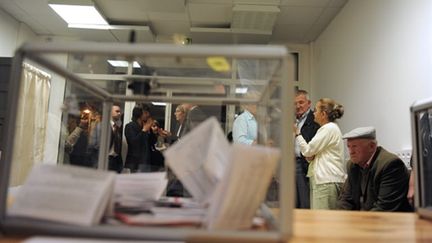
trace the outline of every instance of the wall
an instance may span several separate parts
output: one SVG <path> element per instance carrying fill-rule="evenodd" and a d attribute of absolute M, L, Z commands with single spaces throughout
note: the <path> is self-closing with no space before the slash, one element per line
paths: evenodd
<path fill-rule="evenodd" d="M 49 163 L 56 163 L 58 152 L 58 146 L 60 137 L 61 119 L 61 110 L 60 108 L 63 101 L 65 82 L 65 80 L 55 73 L 49 72 L 40 67 L 39 68 L 52 75 L 49 105 L 48 123 L 47 126 L 49 129 L 47 133 L 45 148 L 44 162 Z M 0 56 L 7 57 L 11 57 L 14 55 L 15 49 L 19 47 L 22 43 L 29 41 L 39 41 L 43 39 L 42 37 L 38 36 L 30 30 L 28 26 L 22 23 L 20 23 L 2 10 L 0 8 Z M 48 57 L 55 62 L 64 66 L 66 66 L 67 60 L 67 55 L 51 55 Z"/>
<path fill-rule="evenodd" d="M 18 22 L 7 13 L 0 9 L 0 57 L 12 57 L 16 48 L 20 46 L 23 42 L 35 39 L 36 35 L 31 31 L 27 25 Z"/>
<path fill-rule="evenodd" d="M 339 123 L 343 133 L 355 127 L 371 125 L 376 127 L 378 140 L 381 145 L 395 152 L 411 147 L 411 136 L 409 110 L 410 105 L 416 100 L 432 96 L 432 24 L 432 0 L 350 0 L 327 28 L 311 46 L 313 59 L 312 82 L 312 96 L 315 101 L 321 97 L 331 97 L 341 102 L 345 107 L 345 114 Z"/>

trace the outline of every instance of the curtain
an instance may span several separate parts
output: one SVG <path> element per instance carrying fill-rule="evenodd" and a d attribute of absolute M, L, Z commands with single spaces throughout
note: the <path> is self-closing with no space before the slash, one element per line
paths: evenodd
<path fill-rule="evenodd" d="M 45 137 L 48 114 L 48 105 L 50 89 L 50 84 L 51 76 L 48 74 L 24 62 L 22 71 L 18 102 L 14 144 L 13 148 L 12 167 L 10 182 L 10 186 L 14 186 L 21 185 L 25 180 L 33 165 L 42 162 L 44 154 Z"/>

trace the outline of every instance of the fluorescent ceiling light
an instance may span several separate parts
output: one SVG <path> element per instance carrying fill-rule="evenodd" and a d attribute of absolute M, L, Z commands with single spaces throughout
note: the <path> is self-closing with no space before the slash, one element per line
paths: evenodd
<path fill-rule="evenodd" d="M 92 1 L 80 0 L 82 1 L 70 1 L 70 2 L 58 0 L 54 1 L 54 0 L 49 2 L 49 6 L 61 17 L 70 25 L 77 25 L 75 24 L 84 25 L 108 25 L 107 21 L 103 17 L 98 11 Z"/>
<path fill-rule="evenodd" d="M 102 25 L 86 24 L 68 24 L 69 29 L 70 28 L 87 29 L 104 29 L 102 30 L 110 29 L 114 29 L 109 25 Z"/>
<path fill-rule="evenodd" d="M 247 93 L 248 89 L 247 87 L 236 87 L 235 92 L 237 94 L 243 94 Z"/>
<path fill-rule="evenodd" d="M 158 106 L 166 106 L 166 103 L 160 102 L 152 102 L 153 105 Z"/>
<path fill-rule="evenodd" d="M 114 67 L 127 67 L 129 66 L 129 62 L 121 60 L 107 60 L 110 65 Z M 139 68 L 141 67 L 138 62 L 134 61 L 133 63 L 133 67 L 135 68 Z"/>

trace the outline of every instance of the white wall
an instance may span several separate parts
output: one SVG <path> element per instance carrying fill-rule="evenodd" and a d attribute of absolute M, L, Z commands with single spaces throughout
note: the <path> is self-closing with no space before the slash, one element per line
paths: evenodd
<path fill-rule="evenodd" d="M 19 47 L 23 42 L 32 40 L 36 38 L 36 35 L 31 31 L 27 25 L 18 22 L 7 13 L 0 9 L 0 57 L 11 57 L 14 55 L 15 49 Z"/>
<path fill-rule="evenodd" d="M 48 73 L 52 74 L 50 96 L 49 103 L 48 126 L 47 137 L 45 147 L 44 161 L 48 163 L 55 163 L 57 159 L 61 125 L 60 121 L 61 117 L 61 110 L 60 108 L 63 100 L 65 85 L 65 79 L 56 74 L 48 71 L 40 67 L 37 67 Z M 0 57 L 12 57 L 16 49 L 24 42 L 41 40 L 42 38 L 36 35 L 31 31 L 27 25 L 20 23 L 2 10 L 0 8 Z M 55 62 L 64 66 L 66 66 L 67 60 L 67 55 L 52 55 L 48 57 Z"/>
<path fill-rule="evenodd" d="M 371 125 L 376 127 L 378 140 L 381 145 L 392 151 L 397 152 L 406 148 L 411 148 L 411 136 L 409 110 L 410 105 L 416 100 L 432 96 L 432 0 L 350 0 L 328 27 L 312 45 L 313 59 L 312 96 L 315 101 L 322 97 L 334 98 L 345 106 L 345 114 L 339 123 L 343 133 L 355 127 Z"/>

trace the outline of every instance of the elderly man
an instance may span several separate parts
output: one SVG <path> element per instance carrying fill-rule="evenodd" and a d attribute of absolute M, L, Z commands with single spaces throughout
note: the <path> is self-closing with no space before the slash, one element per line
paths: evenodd
<path fill-rule="evenodd" d="M 314 137 L 316 133 L 320 126 L 314 120 L 314 115 L 312 110 L 311 112 L 311 102 L 308 96 L 307 91 L 303 90 L 298 90 L 296 93 L 294 105 L 295 105 L 296 125 L 304 139 L 308 142 Z M 309 180 L 307 176 L 308 166 L 309 164 L 301 153 L 299 146 L 296 142 L 295 146 L 296 164 L 296 208 L 310 208 L 310 195 Z"/>
<path fill-rule="evenodd" d="M 406 167 L 400 158 L 377 145 L 374 127 L 361 127 L 353 130 L 344 135 L 343 138 L 347 139 L 347 143 L 350 156 L 350 160 L 348 163 L 348 177 L 338 201 L 338 208 L 342 209 L 351 210 L 380 211 L 410 211 L 411 209 L 406 196 L 408 189 L 409 175 Z"/>

